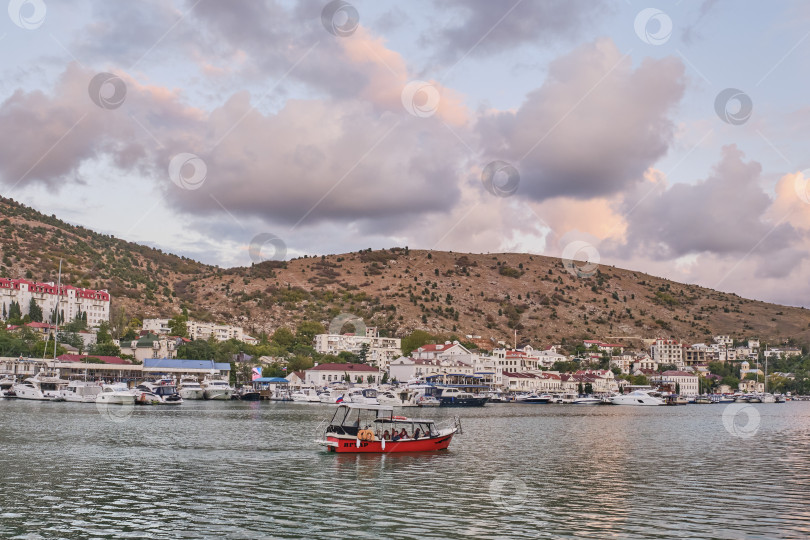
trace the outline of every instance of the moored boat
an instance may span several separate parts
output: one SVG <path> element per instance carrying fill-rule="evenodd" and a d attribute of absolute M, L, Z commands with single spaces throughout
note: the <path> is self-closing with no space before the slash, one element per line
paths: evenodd
<path fill-rule="evenodd" d="M 22 383 L 15 383 L 12 388 L 17 398 L 29 400 L 46 400 L 44 401 L 62 400 L 61 390 L 67 386 L 68 381 L 55 376 L 48 376 L 42 370 L 33 377 L 26 378 Z"/>
<path fill-rule="evenodd" d="M 325 431 L 323 438 L 315 442 L 326 447 L 329 452 L 344 453 L 370 453 L 425 452 L 446 450 L 455 434 L 461 431 L 460 421 L 456 418 L 452 419 L 453 425 L 446 427 L 440 427 L 432 420 L 409 418 L 402 416 L 393 416 L 393 406 L 346 403 L 339 405 Z"/>
<path fill-rule="evenodd" d="M 459 388 L 443 388 L 440 399 L 440 405 L 447 407 L 467 407 L 482 406 L 486 404 L 489 398 L 486 396 L 476 396 Z"/>
<path fill-rule="evenodd" d="M 584 397 L 578 397 L 573 400 L 571 404 L 580 405 L 598 405 L 602 403 L 602 399 L 590 396 L 586 396 Z"/>
<path fill-rule="evenodd" d="M 183 399 L 177 392 L 176 388 L 173 384 L 149 382 L 143 382 L 135 387 L 136 404 L 169 405 L 179 405 L 183 403 Z"/>
<path fill-rule="evenodd" d="M 201 384 L 203 391 L 204 398 L 207 400 L 230 400 L 234 390 L 224 378 L 218 375 L 212 374 L 205 377 Z"/>
<path fill-rule="evenodd" d="M 102 384 L 101 391 L 96 397 L 96 404 L 130 405 L 135 403 L 136 395 L 135 391 L 129 389 L 125 383 L 106 383 Z"/>
<path fill-rule="evenodd" d="M 647 406 L 653 406 L 664 405 L 664 400 L 651 395 L 652 389 L 647 390 L 637 389 L 630 393 L 611 397 L 610 400 L 613 405 Z"/>
<path fill-rule="evenodd" d="M 540 394 L 533 393 L 516 398 L 516 403 L 537 404 L 547 404 L 551 402 L 552 396 L 548 394 Z"/>
<path fill-rule="evenodd" d="M 102 391 L 102 386 L 96 383 L 74 380 L 70 380 L 66 387 L 60 390 L 60 395 L 64 400 L 68 402 L 95 403 L 97 397 Z"/>
<path fill-rule="evenodd" d="M 200 400 L 205 399 L 204 390 L 196 377 L 189 376 L 185 376 L 180 379 L 180 382 L 178 388 L 178 392 L 184 400 Z"/>

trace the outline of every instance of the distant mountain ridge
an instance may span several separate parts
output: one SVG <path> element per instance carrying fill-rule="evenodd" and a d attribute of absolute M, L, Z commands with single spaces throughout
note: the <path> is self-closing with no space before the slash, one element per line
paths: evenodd
<path fill-rule="evenodd" d="M 681 284 L 635 271 L 603 266 L 592 277 L 574 277 L 557 258 L 524 254 L 467 254 L 398 248 L 301 258 L 285 262 L 269 261 L 249 267 L 223 269 L 72 225 L 5 198 L 0 199 L 0 277 L 29 277 L 38 281 L 55 281 L 60 257 L 64 259 L 62 282 L 78 286 L 109 290 L 114 308 L 124 309 L 128 317 L 172 316 L 185 305 L 193 318 L 242 325 L 249 333 L 271 332 L 281 325 L 293 328 L 304 319 L 320 321 L 326 326 L 340 313 L 354 313 L 389 335 L 403 336 L 416 329 L 442 334 L 471 335 L 511 343 L 517 329 L 518 341 L 536 346 L 594 338 L 634 345 L 639 338 L 672 337 L 688 343 L 710 340 L 714 334 L 728 334 L 739 339 L 755 337 L 772 344 L 810 342 L 810 311 L 746 299 L 694 285 Z"/>

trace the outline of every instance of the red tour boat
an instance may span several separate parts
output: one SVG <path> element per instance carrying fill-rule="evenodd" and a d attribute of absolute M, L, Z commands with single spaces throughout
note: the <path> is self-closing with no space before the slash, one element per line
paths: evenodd
<path fill-rule="evenodd" d="M 447 427 L 440 427 L 432 420 L 416 419 L 393 415 L 393 406 L 357 404 L 340 404 L 325 430 L 324 439 L 315 441 L 327 447 L 328 452 L 355 453 L 423 452 L 428 451 L 447 450 L 453 435 L 461 432 L 460 420 L 456 417 L 451 419 L 452 424 Z"/>

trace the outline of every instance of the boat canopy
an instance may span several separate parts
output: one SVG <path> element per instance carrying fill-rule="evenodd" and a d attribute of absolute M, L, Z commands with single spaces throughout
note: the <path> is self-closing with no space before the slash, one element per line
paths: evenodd
<path fill-rule="evenodd" d="M 284 384 L 289 384 L 289 381 L 287 379 L 280 377 L 262 377 L 251 380 L 251 382 L 265 383 Z"/>

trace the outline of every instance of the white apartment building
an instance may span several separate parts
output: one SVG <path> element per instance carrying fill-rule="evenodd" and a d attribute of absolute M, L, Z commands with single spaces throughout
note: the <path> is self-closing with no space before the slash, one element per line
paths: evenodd
<path fill-rule="evenodd" d="M 442 360 L 438 359 L 429 360 L 403 357 L 391 361 L 388 371 L 392 380 L 396 379 L 399 382 L 406 382 L 413 379 L 423 379 L 429 376 L 444 375 L 449 376 L 453 375 L 460 376 L 473 376 L 475 371 L 473 366 L 465 363 L 457 362 L 451 359 L 446 359 Z"/>
<path fill-rule="evenodd" d="M 319 334 L 314 337 L 313 346 L 318 353 L 325 354 L 337 355 L 341 352 L 349 352 L 355 355 L 359 355 L 364 344 L 368 345 L 367 362 L 374 365 L 383 370 L 387 370 L 391 361 L 401 355 L 401 338 L 380 337 L 377 327 L 367 327 L 365 335 L 361 336 L 353 334 Z"/>
<path fill-rule="evenodd" d="M 675 340 L 658 338 L 651 347 L 651 356 L 655 363 L 664 365 L 673 364 L 681 368 L 685 366 L 684 362 L 683 345 Z"/>
<path fill-rule="evenodd" d="M 169 320 L 171 320 L 167 318 L 165 319 L 154 318 L 150 319 L 144 319 L 142 322 L 142 329 L 147 332 L 159 335 L 165 335 L 170 333 Z"/>
<path fill-rule="evenodd" d="M 103 321 L 109 321 L 110 309 L 110 296 L 107 290 L 96 290 L 79 288 L 69 285 L 62 285 L 60 289 L 54 282 L 39 283 L 23 279 L 14 279 L 0 278 L 0 315 L 4 309 L 8 314 L 12 300 L 16 301 L 20 306 L 23 315 L 28 314 L 30 302 L 32 298 L 42 310 L 44 320 L 50 320 L 52 313 L 56 312 L 60 318 L 60 324 L 71 321 L 80 313 L 87 313 L 87 327 L 96 327 Z"/>
<path fill-rule="evenodd" d="M 718 335 L 713 337 L 714 340 L 718 345 L 728 347 L 733 347 L 733 339 L 728 335 Z"/>
<path fill-rule="evenodd" d="M 236 326 L 215 324 L 215 323 L 192 321 L 187 321 L 187 333 L 189 338 L 193 340 L 199 339 L 206 340 L 212 336 L 218 341 L 226 341 L 230 339 L 235 339 L 243 342 L 245 336 L 242 328 Z"/>

